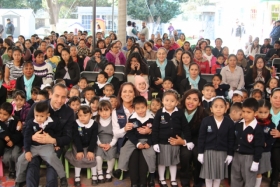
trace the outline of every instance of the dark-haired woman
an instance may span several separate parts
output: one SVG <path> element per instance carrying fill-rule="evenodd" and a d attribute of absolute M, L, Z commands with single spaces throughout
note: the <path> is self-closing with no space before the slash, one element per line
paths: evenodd
<path fill-rule="evenodd" d="M 144 49 L 144 58 L 147 60 L 156 60 L 157 58 L 157 51 L 153 50 L 153 46 L 152 43 L 148 42 L 145 42 L 143 49 Z"/>
<path fill-rule="evenodd" d="M 101 39 L 103 40 L 98 40 L 96 46 L 97 48 L 101 50 L 102 57 L 103 56 L 107 55 L 106 54 L 106 48 L 107 50 L 105 40 Z"/>
<path fill-rule="evenodd" d="M 105 64 L 104 69 L 104 71 L 108 74 L 108 78 L 107 83 L 111 83 L 114 87 L 114 95 L 117 95 L 119 90 L 120 84 L 120 82 L 118 78 L 114 76 L 115 70 L 115 66 L 114 64 L 109 62 L 110 63 Z"/>
<path fill-rule="evenodd" d="M 78 56 L 80 56 L 80 58 L 84 59 L 85 57 L 90 55 L 90 51 L 88 47 L 86 45 L 86 41 L 83 39 L 82 38 L 79 42 L 79 44 L 77 48 L 78 50 Z"/>
<path fill-rule="evenodd" d="M 260 57 L 255 58 L 253 66 L 249 69 L 245 78 L 245 84 L 247 88 L 251 87 L 254 82 L 258 81 L 262 81 L 266 84 L 271 77 L 271 74 L 269 68 L 265 66 L 265 62 L 264 58 Z"/>
<path fill-rule="evenodd" d="M 137 52 L 132 52 L 134 53 L 130 54 L 126 64 L 125 73 L 125 75 L 148 75 L 148 67 L 144 61 L 143 63 L 143 61 L 140 54 Z"/>
<path fill-rule="evenodd" d="M 207 112 L 204 109 L 202 105 L 202 95 L 200 91 L 196 89 L 191 89 L 184 93 L 179 106 L 185 111 L 185 115 L 191 128 L 191 136 L 192 140 L 191 141 L 195 145 L 191 146 L 185 146 L 186 142 L 179 136 L 176 138 L 170 138 L 171 145 L 181 145 L 180 154 L 180 163 L 181 167 L 180 172 L 180 178 L 182 187 L 190 187 L 190 181 L 191 179 L 190 170 L 192 171 L 194 180 L 194 187 L 202 187 L 202 181 L 199 177 L 201 166 L 200 162 L 197 159 L 198 155 L 197 144 L 199 133 L 199 131 L 202 119 L 208 116 Z"/>
<path fill-rule="evenodd" d="M 56 69 L 55 75 L 55 79 L 64 79 L 66 83 L 67 87 L 70 87 L 77 84 L 80 78 L 80 71 L 78 63 L 73 62 L 71 55 L 70 57 L 70 52 L 68 48 L 63 48 L 61 52 L 62 59 L 61 60 L 58 65 Z"/>
<path fill-rule="evenodd" d="M 177 68 L 176 85 L 176 89 L 179 90 L 180 90 L 180 85 L 182 80 L 188 78 L 189 76 L 189 66 L 193 61 L 193 57 L 191 53 L 187 51 L 185 52 L 183 52 L 181 56 L 179 64 Z"/>
<path fill-rule="evenodd" d="M 78 50 L 76 46 L 71 46 L 70 49 L 70 55 L 72 58 L 73 62 L 77 63 L 79 65 L 80 71 L 80 72 L 84 71 L 84 66 L 83 68 L 84 63 L 84 59 L 79 56 L 78 54 Z"/>
<path fill-rule="evenodd" d="M 55 56 L 59 56 L 61 59 L 61 54 L 62 50 L 64 47 L 64 45 L 60 43 L 58 44 L 57 44 L 55 48 L 54 53 Z"/>

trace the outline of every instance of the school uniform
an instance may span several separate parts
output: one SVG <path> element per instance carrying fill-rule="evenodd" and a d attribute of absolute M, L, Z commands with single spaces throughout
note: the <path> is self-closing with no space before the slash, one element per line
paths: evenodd
<path fill-rule="evenodd" d="M 119 159 L 118 168 L 122 170 L 127 171 L 128 169 L 129 160 L 133 152 L 137 147 L 139 143 L 145 144 L 146 142 L 151 147 L 147 149 L 142 149 L 142 152 L 146 162 L 149 168 L 149 173 L 154 173 L 156 168 L 156 154 L 152 146 L 152 135 L 150 134 L 140 134 L 137 130 L 138 127 L 141 127 L 146 126 L 150 128 L 152 128 L 153 120 L 154 117 L 152 116 L 151 112 L 147 111 L 145 117 L 139 117 L 135 111 L 129 118 L 128 122 L 134 124 L 134 128 L 132 130 L 128 131 L 126 135 L 128 139 L 123 147 L 121 148 L 120 153 Z"/>
<path fill-rule="evenodd" d="M 90 102 L 85 98 L 82 98 L 81 101 L 81 105 L 85 105 L 90 106 Z"/>
<path fill-rule="evenodd" d="M 269 115 L 267 119 L 263 120 L 257 118 L 258 124 L 262 129 L 263 130 L 264 138 L 264 142 L 265 142 L 264 146 L 264 150 L 262 154 L 262 156 L 259 162 L 259 169 L 258 173 L 261 174 L 271 170 L 271 150 L 275 140 L 271 134 L 269 133 L 276 127 L 275 125 L 271 120 L 271 115 Z"/>
<path fill-rule="evenodd" d="M 96 112 L 93 112 L 92 115 L 91 119 L 94 120 L 96 120 L 98 114 L 97 110 Z M 77 119 L 78 119 L 78 118 L 77 117 Z"/>
<path fill-rule="evenodd" d="M 271 164 L 272 168 L 271 179 L 271 187 L 277 187 L 278 185 L 279 176 L 280 172 L 280 164 L 279 160 L 280 156 L 280 138 L 275 138 L 275 141 L 272 147 L 271 152 Z M 274 114 L 272 110 L 272 108 L 270 112 L 275 117 L 277 117 L 273 120 L 276 125 L 276 128 L 279 132 L 280 130 L 280 124 L 279 117 L 279 113 L 275 115 Z"/>
<path fill-rule="evenodd" d="M 5 101 L 6 103 L 7 95 L 7 88 L 4 87 L 4 86 L 0 84 L 0 105 L 2 105 Z"/>
<path fill-rule="evenodd" d="M 226 93 L 224 92 L 229 91 L 230 85 L 226 84 L 220 84 L 216 90 L 215 88 L 216 96 L 221 96 L 226 97 Z"/>
<path fill-rule="evenodd" d="M 100 119 L 100 121 L 98 124 L 98 140 L 97 144 L 110 144 L 111 148 L 107 151 L 105 151 L 101 148 L 98 146 L 97 145 L 96 152 L 96 156 L 100 156 L 103 160 L 107 160 L 108 161 L 114 159 L 116 156 L 117 149 L 115 145 L 116 145 L 117 140 L 114 136 L 112 128 L 112 123 L 111 116 L 110 118 L 106 120 Z"/>
<path fill-rule="evenodd" d="M 235 124 L 235 135 L 234 156 L 232 164 L 231 179 L 231 186 L 240 186 L 251 187 L 255 186 L 256 180 L 257 172 L 252 172 L 251 167 L 253 162 L 259 163 L 262 155 L 264 142 L 264 137 L 262 128 L 257 124 L 257 120 L 255 118 L 247 127 L 245 124 L 244 119 Z"/>
<path fill-rule="evenodd" d="M 90 161 L 85 156 L 83 159 L 79 160 L 76 159 L 76 154 L 80 152 L 84 153 L 84 155 L 87 155 L 87 152 L 92 152 L 93 154 L 96 149 L 97 139 L 98 127 L 98 123 L 91 119 L 88 124 L 82 124 L 77 118 L 75 126 L 73 128 L 73 138 L 74 136 L 72 150 L 67 151 L 65 155 L 65 157 L 74 167 L 81 168 L 91 168 L 96 166 L 96 160 Z"/>
<path fill-rule="evenodd" d="M 190 143 L 191 141 L 191 136 L 190 127 L 186 118 L 183 111 L 178 109 L 176 106 L 173 111 L 171 113 L 167 112 L 165 108 L 161 109 L 157 112 L 155 117 L 154 119 L 154 123 L 152 129 L 152 140 L 154 145 L 158 144 L 160 149 L 160 153 L 158 155 L 158 164 L 161 165 L 167 166 L 176 165 L 180 162 L 180 146 L 171 146 L 168 140 L 171 136 L 172 137 L 176 138 L 176 135 L 180 135 L 183 133 L 186 142 Z"/>
<path fill-rule="evenodd" d="M 234 125 L 233 121 L 225 117 L 221 122 L 216 121 L 215 116 L 210 116 L 203 119 L 201 124 L 198 141 L 198 154 L 204 154 L 202 168 L 200 174 L 200 178 L 211 179 L 221 179 L 228 178 L 228 167 L 224 162 L 227 156 L 233 156 L 234 136 Z"/>
<path fill-rule="evenodd" d="M 32 136 L 37 132 L 41 130 L 42 130 L 46 133 L 48 133 L 51 137 L 55 137 L 55 128 L 57 124 L 58 123 L 55 123 L 51 117 L 48 117 L 48 118 L 43 124 L 39 125 L 35 119 L 30 119 L 30 120 L 26 122 L 26 127 L 24 135 L 24 148 L 25 152 L 18 157 L 17 167 L 16 178 L 16 182 L 23 182 L 26 180 L 25 173 L 29 163 L 25 158 L 25 153 L 27 152 L 31 152 L 32 156 L 32 157 L 39 156 L 55 169 L 56 172 L 60 178 L 62 178 L 66 176 L 63 165 L 61 161 L 57 156 L 55 152 L 54 147 L 52 144 L 41 144 L 37 142 L 32 140 Z"/>
<path fill-rule="evenodd" d="M 180 94 L 181 96 L 185 94 L 183 93 L 190 89 L 192 89 L 192 86 L 188 79 L 189 78 L 186 78 L 182 80 L 180 86 Z M 200 79 L 198 83 L 198 90 L 202 91 L 204 86 L 207 82 L 206 80 L 201 77 L 200 78 Z"/>
<path fill-rule="evenodd" d="M 97 82 L 95 82 L 93 86 L 94 89 L 97 96 L 103 96 L 104 94 L 103 93 L 104 87 L 107 83 L 102 84 Z"/>
<path fill-rule="evenodd" d="M 202 103 L 205 110 L 210 114 L 211 112 L 210 108 L 211 108 L 212 103 L 212 99 L 208 100 L 203 96 L 202 99 Z"/>
<path fill-rule="evenodd" d="M 0 128 L 1 126 L 0 132 L 0 138 L 2 141 L 4 137 L 5 139 L 5 136 L 9 136 L 10 140 L 13 142 L 13 146 L 11 147 L 10 147 L 6 145 L 7 143 L 5 140 L 3 145 L 0 146 L 4 151 L 4 155 L 0 153 L 0 155 L 3 155 L 3 163 L 7 166 L 9 166 L 9 172 L 15 172 L 15 165 L 18 159 L 18 158 L 22 152 L 23 140 L 22 132 L 17 130 L 18 118 L 14 117 L 10 117 L 6 122 L 0 122 Z M 2 134 L 1 132 L 2 130 L 3 132 Z"/>

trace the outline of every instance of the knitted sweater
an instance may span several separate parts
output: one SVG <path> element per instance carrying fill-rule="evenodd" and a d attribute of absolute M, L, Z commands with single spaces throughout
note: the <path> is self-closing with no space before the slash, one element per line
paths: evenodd
<path fill-rule="evenodd" d="M 45 62 L 41 64 L 37 64 L 34 62 L 33 61 L 34 69 L 34 74 L 42 78 L 43 80 L 43 84 L 51 84 L 53 81 L 53 70 L 52 66 L 48 63 Z"/>

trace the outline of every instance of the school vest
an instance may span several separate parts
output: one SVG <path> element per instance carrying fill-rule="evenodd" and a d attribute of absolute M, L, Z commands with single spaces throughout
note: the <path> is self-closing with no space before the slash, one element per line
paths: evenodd
<path fill-rule="evenodd" d="M 120 128 L 124 128 L 127 122 L 127 118 L 122 105 L 121 106 L 118 110 L 117 108 L 116 111 L 118 121 Z M 125 136 L 123 137 L 118 139 L 117 144 L 117 151 L 119 154 L 120 150 L 120 149 L 123 145 L 125 141 L 126 137 Z"/>

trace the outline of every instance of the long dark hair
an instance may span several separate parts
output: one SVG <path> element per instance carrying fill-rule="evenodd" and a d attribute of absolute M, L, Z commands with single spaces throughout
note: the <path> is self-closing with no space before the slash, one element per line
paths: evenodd
<path fill-rule="evenodd" d="M 66 47 L 62 44 L 61 43 L 57 44 L 57 45 L 54 51 L 54 55 L 56 56 L 60 56 L 61 58 L 61 53 L 58 52 L 58 46 L 62 46 L 64 48 Z M 62 52 L 62 51 L 61 50 L 61 52 Z"/>
<path fill-rule="evenodd" d="M 257 72 L 257 67 L 256 65 L 258 60 L 261 59 L 263 60 L 264 65 L 262 69 L 262 75 L 265 79 L 268 72 L 269 73 L 265 65 L 265 59 L 263 57 L 259 56 L 256 58 L 255 57 L 254 63 L 252 68 L 253 72 L 252 74 L 253 82 L 256 78 L 258 73 Z"/>
<path fill-rule="evenodd" d="M 12 56 L 11 59 L 14 60 L 13 57 L 13 53 L 17 51 L 21 53 L 21 55 L 24 53 L 23 52 L 19 47 L 14 47 L 12 52 Z M 20 63 L 20 66 L 22 66 L 24 62 L 24 61 L 23 57 L 21 56 Z"/>
<path fill-rule="evenodd" d="M 131 70 L 131 62 L 132 58 L 136 58 L 140 65 L 140 71 L 144 74 L 148 74 L 148 68 L 145 62 L 143 61 L 141 56 L 140 53 L 136 52 L 134 52 L 130 54 L 126 62 L 125 73 L 127 76 Z"/>
<path fill-rule="evenodd" d="M 57 68 L 58 69 L 63 68 L 67 65 L 66 64 L 63 58 L 60 59 L 62 60 L 58 63 Z M 72 57 L 70 56 L 69 60 L 67 66 L 67 68 L 71 68 L 74 63 Z M 68 48 L 63 48 L 61 52 L 61 54 L 64 50 L 65 51 L 70 54 L 70 52 Z"/>
<path fill-rule="evenodd" d="M 177 75 L 182 76 L 184 76 L 185 78 L 186 74 L 186 73 L 183 66 L 184 66 L 183 61 L 182 63 L 182 58 L 184 54 L 186 54 L 190 56 L 190 61 L 191 59 L 190 64 L 193 62 L 193 55 L 188 51 L 184 51 L 181 56 L 181 61 L 180 61 L 178 66 Z"/>
<path fill-rule="evenodd" d="M 133 88 L 135 96 L 135 97 L 140 95 L 139 94 L 139 93 L 133 83 L 129 82 L 124 82 L 126 83 L 123 83 L 120 87 L 117 97 L 118 103 L 116 109 L 118 109 L 123 105 L 123 101 L 121 97 L 122 89 L 123 91 L 124 86 L 129 85 Z"/>

